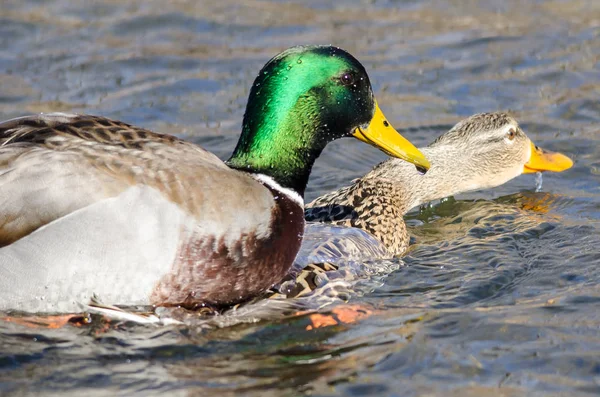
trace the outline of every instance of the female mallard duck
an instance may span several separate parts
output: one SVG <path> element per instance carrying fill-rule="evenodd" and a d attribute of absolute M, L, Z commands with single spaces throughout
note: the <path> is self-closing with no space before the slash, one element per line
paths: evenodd
<path fill-rule="evenodd" d="M 395 159 L 389 159 L 379 164 L 364 176 L 353 181 L 351 185 L 324 195 L 305 206 L 305 221 L 325 223 L 362 229 L 383 245 L 385 257 L 401 256 L 408 248 L 409 238 L 403 217 L 410 209 L 427 202 L 468 191 L 496 187 L 524 173 L 547 171 L 559 172 L 572 167 L 572 161 L 563 154 L 546 151 L 534 145 L 512 117 L 504 113 L 481 113 L 463 120 L 428 146 L 420 149 L 430 161 L 431 167 L 425 175 Z"/>
<path fill-rule="evenodd" d="M 56 113 L 13 119 L 0 124 L 0 293 L 0 308 L 42 312 L 74 311 L 95 293 L 107 303 L 127 305 L 224 305 L 243 301 L 268 289 L 287 273 L 301 244 L 303 229 L 303 196 L 312 165 L 328 142 L 350 135 L 426 169 L 430 166 L 424 156 L 390 126 L 376 104 L 366 70 L 354 57 L 341 49 L 325 46 L 294 47 L 272 58 L 261 70 L 252 87 L 243 121 L 242 134 L 232 155 L 226 164 L 197 145 L 102 117 Z"/>
<path fill-rule="evenodd" d="M 460 122 L 428 146 L 420 149 L 430 161 L 431 167 L 425 175 L 395 159 L 389 159 L 376 166 L 364 176 L 353 181 L 351 185 L 319 197 L 306 206 L 305 218 L 308 222 L 300 251 L 295 261 L 292 271 L 278 290 L 292 296 L 307 293 L 316 286 L 315 277 L 322 272 L 337 269 L 335 262 L 339 259 L 354 261 L 391 258 L 405 253 L 409 244 L 409 236 L 403 217 L 410 209 L 427 202 L 464 192 L 498 186 L 523 173 L 546 171 L 560 172 L 572 167 L 572 161 L 564 155 L 543 150 L 532 143 L 512 117 L 503 113 L 484 113 L 472 116 Z M 353 279 L 355 272 L 362 273 L 362 263 L 344 266 L 342 277 Z"/>

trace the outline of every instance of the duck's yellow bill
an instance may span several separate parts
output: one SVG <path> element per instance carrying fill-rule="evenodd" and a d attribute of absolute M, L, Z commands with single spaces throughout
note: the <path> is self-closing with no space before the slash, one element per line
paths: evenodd
<path fill-rule="evenodd" d="M 360 140 L 378 148 L 387 154 L 407 161 L 414 164 L 423 171 L 427 171 L 430 167 L 430 163 L 424 155 L 411 143 L 396 131 L 389 123 L 375 101 L 375 112 L 368 126 L 365 128 L 357 127 L 353 133 L 354 137 Z"/>
<path fill-rule="evenodd" d="M 572 167 L 573 161 L 568 157 L 560 153 L 547 151 L 538 147 L 531 141 L 531 156 L 529 161 L 525 164 L 523 173 L 532 173 L 546 171 L 560 172 L 568 169 Z"/>

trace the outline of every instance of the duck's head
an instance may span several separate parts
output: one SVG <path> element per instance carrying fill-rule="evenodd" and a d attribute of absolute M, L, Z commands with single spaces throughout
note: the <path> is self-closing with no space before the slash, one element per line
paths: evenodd
<path fill-rule="evenodd" d="M 242 135 L 229 162 L 234 167 L 267 174 L 286 187 L 291 187 L 302 194 L 313 162 L 327 144 L 335 139 L 351 136 L 377 147 L 389 155 L 407 160 L 425 171 L 429 168 L 429 163 L 422 153 L 392 127 L 379 108 L 373 94 L 369 78 L 363 66 L 351 55 L 345 51 L 331 46 L 302 46 L 288 49 L 271 59 L 260 72 L 251 89 L 244 118 Z"/>
<path fill-rule="evenodd" d="M 451 130 L 434 141 L 429 147 L 437 152 L 436 156 L 443 162 L 444 152 L 455 153 L 453 161 L 458 175 L 462 174 L 461 183 L 471 184 L 474 189 L 494 187 L 502 184 L 515 177 L 524 173 L 532 173 L 546 171 L 560 172 L 570 168 L 573 164 L 572 160 L 563 154 L 544 150 L 533 143 L 531 139 L 527 136 L 513 117 L 504 113 L 480 113 L 472 116 L 456 124 Z M 432 159 L 433 168 L 438 162 Z M 444 167 L 451 167 L 451 164 L 444 164 Z M 466 186 L 463 190 L 469 190 Z"/>

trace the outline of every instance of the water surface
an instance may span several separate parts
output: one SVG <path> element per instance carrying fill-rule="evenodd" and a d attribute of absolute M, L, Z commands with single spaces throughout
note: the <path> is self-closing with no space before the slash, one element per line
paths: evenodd
<path fill-rule="evenodd" d="M 89 395 L 199 395 L 211 393 L 261 395 L 409 395 L 504 396 L 597 395 L 600 391 L 600 317 L 596 306 L 600 301 L 600 149 L 597 131 L 600 117 L 600 3 L 593 1 L 389 1 L 300 2 L 236 0 L 206 1 L 68 1 L 4 0 L 0 6 L 0 115 L 3 119 L 35 112 L 67 111 L 99 114 L 191 139 L 225 158 L 235 146 L 250 84 L 263 63 L 282 49 L 295 44 L 332 43 L 348 50 L 366 65 L 380 104 L 393 125 L 418 145 L 427 144 L 462 118 L 481 111 L 510 110 L 537 145 L 571 155 L 576 164 L 566 173 L 546 175 L 542 192 L 534 193 L 534 176 L 523 176 L 493 190 L 465 194 L 408 215 L 415 246 L 391 274 L 376 275 L 355 286 L 346 303 L 335 303 L 322 309 L 326 313 L 340 306 L 361 308 L 367 314 L 358 322 L 309 330 L 310 318 L 305 315 L 218 328 L 121 324 L 104 329 L 102 324 L 78 328 L 70 325 L 55 331 L 0 321 L 0 394 Z M 349 182 L 383 159 L 383 154 L 352 139 L 331 143 L 315 166 L 307 193 L 308 200 Z"/>

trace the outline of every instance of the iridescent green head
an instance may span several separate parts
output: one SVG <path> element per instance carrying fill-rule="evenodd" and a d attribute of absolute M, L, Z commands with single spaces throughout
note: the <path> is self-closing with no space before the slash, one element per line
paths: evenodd
<path fill-rule="evenodd" d="M 304 46 L 290 48 L 271 59 L 260 72 L 251 89 L 244 118 L 241 137 L 233 154 L 227 163 L 232 167 L 270 176 L 283 186 L 303 194 L 313 164 L 327 143 L 342 137 L 353 136 L 376 146 L 389 154 L 406 159 L 427 169 L 429 163 L 416 148 L 397 133 L 385 119 L 374 98 L 368 76 L 363 66 L 350 54 L 338 48 L 329 46 Z"/>

